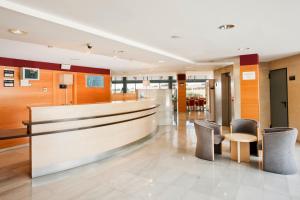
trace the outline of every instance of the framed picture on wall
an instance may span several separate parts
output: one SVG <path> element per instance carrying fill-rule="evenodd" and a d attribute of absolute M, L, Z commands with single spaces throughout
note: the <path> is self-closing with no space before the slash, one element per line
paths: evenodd
<path fill-rule="evenodd" d="M 4 80 L 3 85 L 4 83 L 4 87 L 14 87 L 14 80 Z"/>
<path fill-rule="evenodd" d="M 14 70 L 10 69 L 4 69 L 4 77 L 9 78 L 14 78 L 14 74 L 15 74 Z"/>
<path fill-rule="evenodd" d="M 104 86 L 104 78 L 103 76 L 93 75 L 86 75 L 86 87 L 89 88 L 103 88 Z"/>

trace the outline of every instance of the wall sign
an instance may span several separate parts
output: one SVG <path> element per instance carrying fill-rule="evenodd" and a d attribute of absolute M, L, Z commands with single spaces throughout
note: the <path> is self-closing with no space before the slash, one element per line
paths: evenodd
<path fill-rule="evenodd" d="M 256 75 L 255 71 L 251 71 L 249 72 L 243 72 L 242 75 L 242 79 L 245 80 L 255 80 L 256 79 Z"/>
<path fill-rule="evenodd" d="M 90 75 L 86 75 L 86 86 L 89 88 L 103 88 L 104 86 L 104 77 L 102 76 Z"/>
<path fill-rule="evenodd" d="M 4 87 L 14 87 L 14 80 L 4 80 Z"/>
<path fill-rule="evenodd" d="M 4 77 L 9 78 L 14 78 L 14 72 L 15 74 L 14 70 L 10 69 L 4 69 Z"/>

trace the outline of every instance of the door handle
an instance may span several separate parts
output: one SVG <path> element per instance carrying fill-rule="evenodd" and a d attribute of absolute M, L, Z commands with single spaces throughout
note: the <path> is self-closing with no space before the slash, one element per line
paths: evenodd
<path fill-rule="evenodd" d="M 285 108 L 287 107 L 287 101 L 281 101 L 280 103 L 284 104 Z"/>

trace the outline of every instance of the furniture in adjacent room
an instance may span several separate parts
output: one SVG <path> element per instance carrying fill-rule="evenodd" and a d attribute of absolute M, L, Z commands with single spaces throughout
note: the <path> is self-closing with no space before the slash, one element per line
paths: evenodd
<path fill-rule="evenodd" d="M 271 128 L 269 129 L 265 129 L 262 139 L 262 144 L 258 146 L 259 150 L 263 150 L 263 169 L 266 171 L 285 175 L 294 174 L 297 172 L 297 166 L 295 158 L 295 148 L 298 132 L 297 128 Z"/>
<path fill-rule="evenodd" d="M 231 122 L 231 133 L 244 133 L 252 135 L 256 137 L 258 137 L 259 130 L 258 129 L 258 125 L 257 121 L 250 119 L 236 119 Z M 258 156 L 257 145 L 257 140 L 256 140 L 250 143 L 250 155 L 253 155 Z"/>
<path fill-rule="evenodd" d="M 221 126 L 218 125 L 212 122 L 201 120 L 203 121 L 197 121 L 194 122 L 194 123 L 197 139 L 196 151 L 195 155 L 199 158 L 212 161 L 214 160 L 214 154 L 216 153 L 221 154 L 222 152 L 222 141 L 224 140 L 224 136 L 222 136 Z"/>
<path fill-rule="evenodd" d="M 225 138 L 229 140 L 230 142 L 231 159 L 233 160 L 237 160 L 238 163 L 243 162 L 249 162 L 250 160 L 250 152 L 249 143 L 251 142 L 255 142 L 257 141 L 257 137 L 253 135 L 242 133 L 232 133 L 228 134 L 225 134 Z"/>

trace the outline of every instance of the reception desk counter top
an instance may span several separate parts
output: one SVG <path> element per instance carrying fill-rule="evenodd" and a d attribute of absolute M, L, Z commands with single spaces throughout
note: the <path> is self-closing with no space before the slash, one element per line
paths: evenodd
<path fill-rule="evenodd" d="M 157 131 L 158 126 L 156 114 L 158 105 L 156 105 L 154 100 L 148 99 L 147 100 L 114 102 L 108 103 L 59 106 L 35 107 L 30 107 L 30 119 L 27 123 L 30 137 L 32 177 L 35 177 L 61 171 L 102 159 L 131 144 L 144 140 Z"/>

